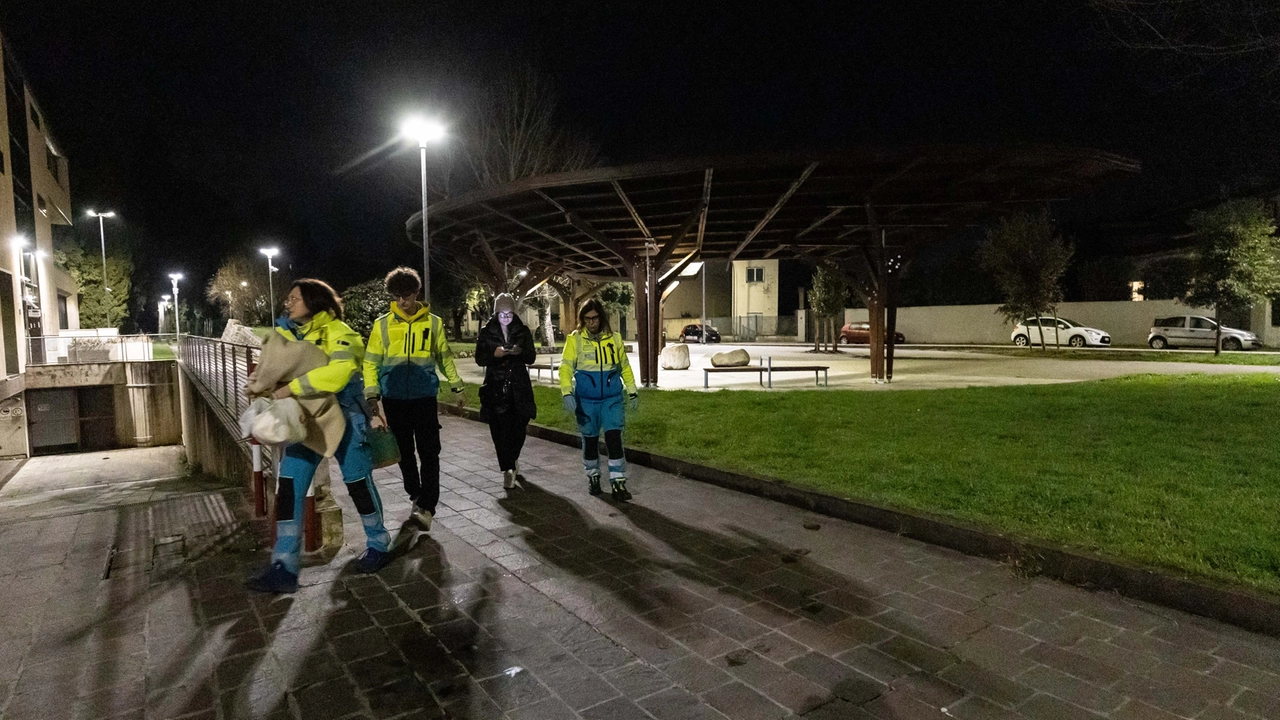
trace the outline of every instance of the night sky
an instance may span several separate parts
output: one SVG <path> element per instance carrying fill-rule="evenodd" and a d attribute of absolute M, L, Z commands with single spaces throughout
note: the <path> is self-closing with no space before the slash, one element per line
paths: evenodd
<path fill-rule="evenodd" d="M 1090 146 L 1129 154 L 1145 162 L 1143 177 L 1094 201 L 1085 212 L 1116 218 L 1270 178 L 1275 162 L 1276 109 L 1245 89 L 1214 89 L 1212 78 L 1183 82 L 1151 59 L 1112 46 L 1085 2 L 798 2 L 763 4 L 704 2 L 256 2 L 175 3 L 20 0 L 0 4 L 0 27 L 17 51 L 56 138 L 70 159 L 77 218 L 89 207 L 113 207 L 123 218 L 112 236 L 133 246 L 141 299 L 151 305 L 168 271 L 179 267 L 202 283 L 228 251 L 278 243 L 294 274 L 320 275 L 341 288 L 418 257 L 404 239 L 403 220 L 419 206 L 416 149 L 397 145 L 342 173 L 335 170 L 389 142 L 406 111 L 447 106 L 492 69 L 531 64 L 557 84 L 566 120 L 596 139 L 606 164 L 714 152 L 837 148 L 860 144 L 1036 141 Z"/>

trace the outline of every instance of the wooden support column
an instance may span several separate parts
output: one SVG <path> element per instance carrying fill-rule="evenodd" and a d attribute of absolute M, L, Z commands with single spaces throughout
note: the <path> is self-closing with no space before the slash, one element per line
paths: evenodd
<path fill-rule="evenodd" d="M 659 358 L 663 343 L 662 335 L 661 291 L 658 285 L 658 269 L 652 257 L 646 264 L 650 347 L 649 348 L 649 387 L 658 387 Z"/>
<path fill-rule="evenodd" d="M 634 290 L 637 326 L 636 331 L 636 340 L 640 374 L 639 383 L 647 388 L 649 384 L 649 325 L 647 291 L 647 275 L 643 262 L 633 265 L 631 274 Z"/>

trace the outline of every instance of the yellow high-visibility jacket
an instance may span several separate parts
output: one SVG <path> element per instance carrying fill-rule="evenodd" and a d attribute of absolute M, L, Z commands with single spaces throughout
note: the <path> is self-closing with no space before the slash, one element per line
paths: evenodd
<path fill-rule="evenodd" d="M 344 323 L 325 312 L 318 312 L 306 324 L 299 326 L 296 333 L 286 328 L 276 327 L 276 331 L 290 340 L 300 340 L 313 343 L 328 355 L 329 363 L 291 381 L 289 387 L 292 394 L 303 398 L 326 393 L 340 393 L 357 376 L 364 359 L 365 347 L 360 335 Z"/>
<path fill-rule="evenodd" d="M 576 394 L 579 399 L 598 400 L 621 396 L 624 390 L 629 395 L 637 392 L 632 370 L 626 355 L 624 339 L 619 332 L 604 334 L 597 340 L 593 340 L 580 330 L 572 333 L 566 339 L 559 374 L 562 395 Z"/>
<path fill-rule="evenodd" d="M 406 316 L 393 301 L 388 312 L 376 320 L 371 331 L 363 365 L 365 392 L 366 398 L 416 399 L 436 396 L 439 388 L 438 370 L 442 372 L 457 392 L 464 385 L 457 372 L 440 317 L 431 313 L 424 303 L 413 316 Z"/>

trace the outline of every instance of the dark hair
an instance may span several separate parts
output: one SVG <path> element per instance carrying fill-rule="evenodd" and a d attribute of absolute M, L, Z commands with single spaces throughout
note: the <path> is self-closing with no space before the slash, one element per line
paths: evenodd
<path fill-rule="evenodd" d="M 592 298 L 583 303 L 578 314 L 578 326 L 580 330 L 587 328 L 584 317 L 587 313 L 593 310 L 600 316 L 600 324 L 599 328 L 601 333 L 611 333 L 612 331 L 608 314 L 605 311 L 601 301 L 595 298 Z"/>
<path fill-rule="evenodd" d="M 343 306 L 338 294 L 330 285 L 318 279 L 304 278 L 293 282 L 290 289 L 297 288 L 310 314 L 314 315 L 320 312 L 327 312 L 336 319 L 341 319 L 343 315 Z"/>
<path fill-rule="evenodd" d="M 387 274 L 384 281 L 386 292 L 396 298 L 417 294 L 422 287 L 421 277 L 417 271 L 408 267 L 402 266 L 394 269 Z"/>

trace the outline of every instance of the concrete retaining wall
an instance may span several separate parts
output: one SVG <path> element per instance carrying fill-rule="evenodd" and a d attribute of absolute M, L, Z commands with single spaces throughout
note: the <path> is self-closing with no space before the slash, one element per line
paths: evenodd
<path fill-rule="evenodd" d="M 1012 325 L 995 312 L 998 305 L 966 305 L 962 306 L 928 306 L 899 308 L 897 316 L 897 330 L 902 333 L 908 343 L 971 344 L 1011 344 Z M 1212 317 L 1214 311 L 1189 307 L 1172 300 L 1154 300 L 1138 302 L 1080 302 L 1062 303 L 1058 309 L 1058 315 L 1111 334 L 1113 345 L 1145 345 L 1154 318 L 1171 315 L 1196 314 Z M 845 311 L 845 322 L 866 322 L 869 316 L 866 309 L 852 308 Z"/>
<path fill-rule="evenodd" d="M 243 483 L 251 491 L 252 468 L 248 445 L 236 441 L 220 414 L 205 400 L 185 370 L 179 370 L 181 401 L 181 420 L 182 440 L 188 462 L 205 473 L 218 477 Z"/>

